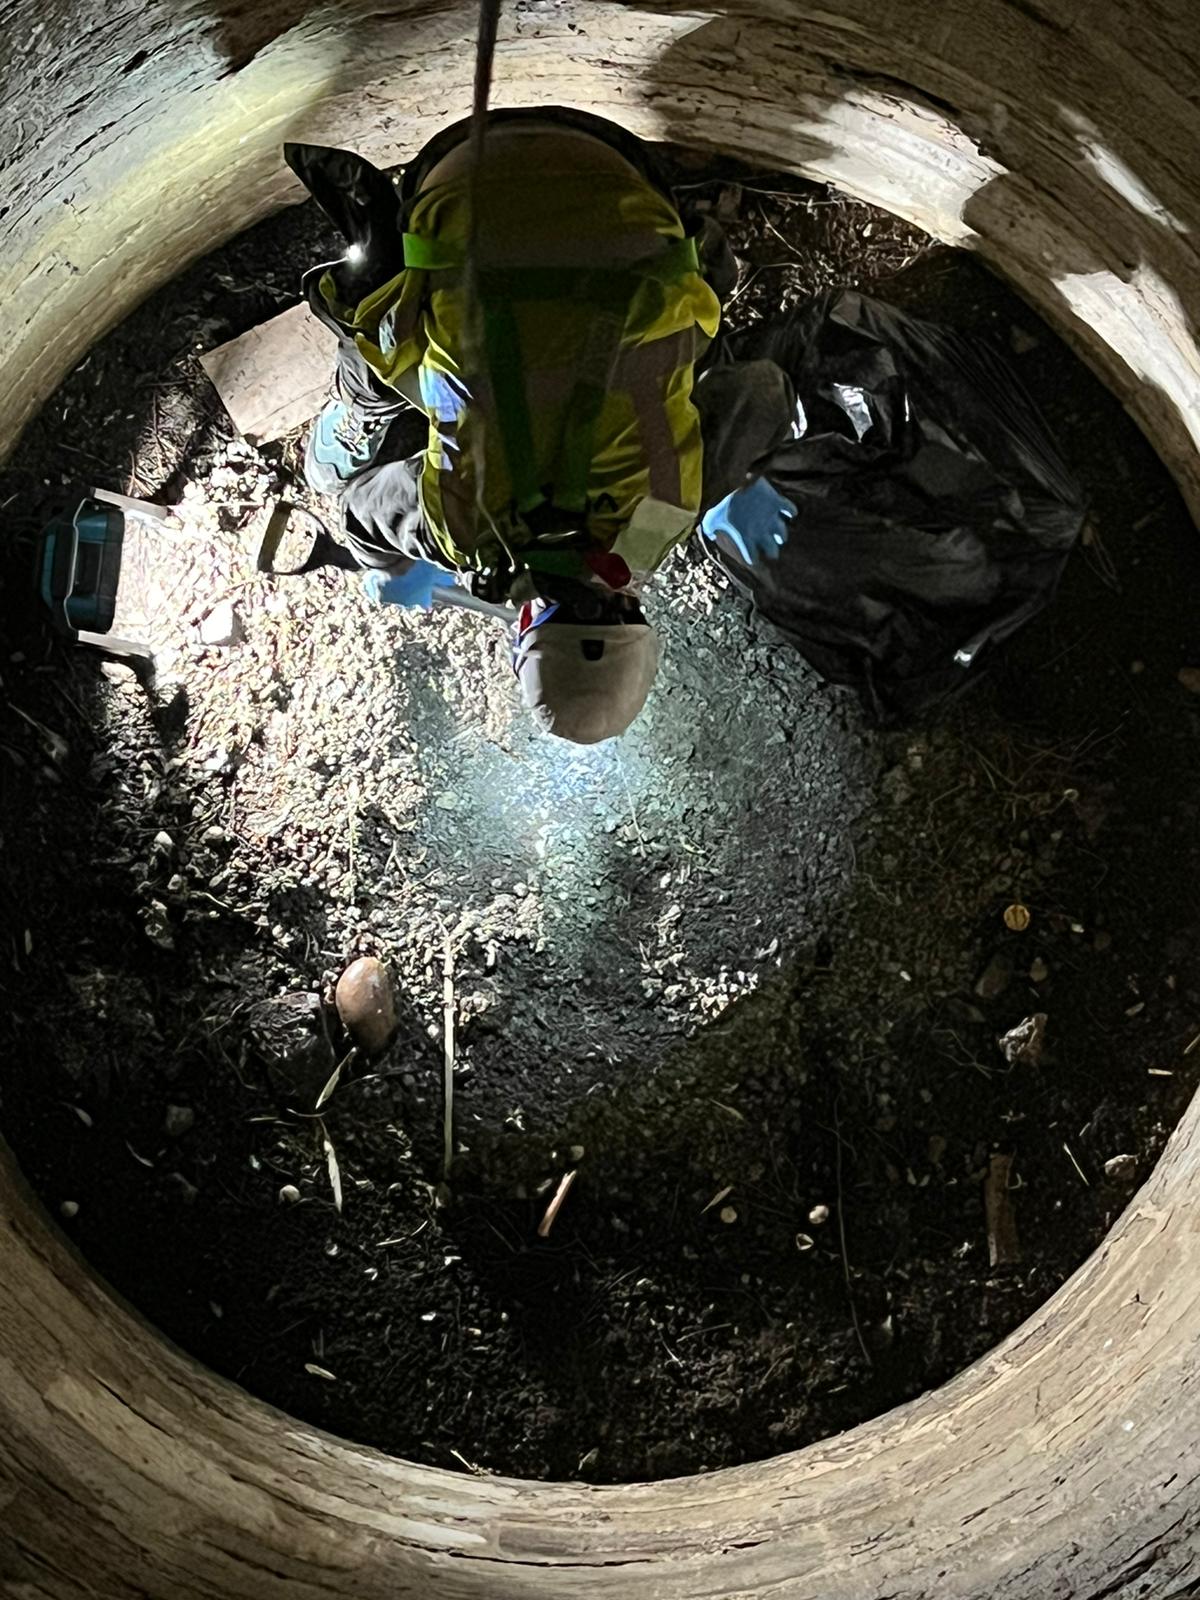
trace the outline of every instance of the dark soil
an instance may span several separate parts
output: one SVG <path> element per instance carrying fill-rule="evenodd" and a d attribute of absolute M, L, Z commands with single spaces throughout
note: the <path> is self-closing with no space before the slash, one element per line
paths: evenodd
<path fill-rule="evenodd" d="M 531 738 L 496 662 L 501 638 L 476 618 L 372 612 L 342 574 L 278 583 L 252 577 L 255 517 L 292 480 L 297 446 L 241 447 L 194 357 L 293 302 L 299 269 L 337 249 L 310 206 L 254 229 L 157 296 L 98 346 L 48 406 L 0 482 L 13 551 L 2 598 L 10 635 L 0 745 L 7 962 L 0 1123 L 31 1183 L 109 1282 L 179 1343 L 259 1395 L 328 1429 L 446 1467 L 613 1482 L 711 1469 L 812 1442 L 944 1381 L 1025 1318 L 1092 1250 L 1152 1165 L 1197 1080 L 1200 1026 L 1200 699 L 1177 676 L 1199 662 L 1200 545 L 1174 487 L 1120 408 L 1022 303 L 967 255 L 937 247 L 886 215 L 799 182 L 686 163 L 680 176 L 725 219 L 746 268 L 731 317 L 764 316 L 826 284 L 853 282 L 994 341 L 1014 360 L 1092 496 L 1095 516 L 1054 606 L 1010 646 L 974 695 L 915 730 L 882 733 L 755 622 L 695 550 L 669 570 L 653 596 L 667 661 L 648 713 L 619 746 L 578 756 Z M 51 640 L 29 595 L 33 540 L 66 485 L 85 481 L 183 503 L 188 587 L 168 608 L 172 666 L 157 697 Z M 382 1062 L 351 1067 L 316 1117 L 309 1085 L 267 1066 L 254 1016 L 277 995 L 321 992 L 362 951 L 389 957 L 399 978 L 402 1035 Z M 982 1183 L 993 1152 L 1011 1154 L 1020 1263 L 990 1268 Z M 442 1007 L 447 944 L 458 1027 L 453 1170 L 442 1188 Z M 245 641 L 226 650 L 197 642 L 196 619 L 229 594 L 241 608 Z M 996 1038 L 1038 1011 L 1047 1017 L 1042 1062 L 1007 1062 Z M 565 1172 L 578 1174 L 548 1239 L 537 1228 Z M 1132 1156 L 1132 1180 L 1105 1176 L 1117 1155 Z"/>

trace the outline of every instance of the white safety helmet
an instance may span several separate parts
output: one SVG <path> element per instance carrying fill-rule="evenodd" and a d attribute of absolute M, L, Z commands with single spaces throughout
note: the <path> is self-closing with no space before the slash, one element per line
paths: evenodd
<path fill-rule="evenodd" d="M 622 621 L 585 622 L 574 620 L 571 610 L 539 600 L 523 606 L 513 644 L 513 663 L 525 704 L 544 731 L 577 744 L 593 744 L 624 733 L 642 710 L 659 667 L 660 651 L 657 636 L 631 601 Z"/>

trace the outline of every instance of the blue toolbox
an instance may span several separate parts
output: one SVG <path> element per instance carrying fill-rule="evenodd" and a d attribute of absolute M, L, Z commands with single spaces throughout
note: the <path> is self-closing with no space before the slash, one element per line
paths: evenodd
<path fill-rule="evenodd" d="M 168 508 L 103 489 L 82 491 L 71 507 L 47 525 L 40 540 L 37 571 L 39 592 L 57 629 L 80 643 L 139 665 L 140 673 L 153 672 L 153 653 L 147 645 L 112 634 L 117 615 L 122 563 L 131 522 L 145 521 L 159 526 L 172 515 Z"/>

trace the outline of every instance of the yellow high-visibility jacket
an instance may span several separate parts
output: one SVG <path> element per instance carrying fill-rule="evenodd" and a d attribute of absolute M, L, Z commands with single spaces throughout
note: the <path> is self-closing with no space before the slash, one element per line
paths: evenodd
<path fill-rule="evenodd" d="M 699 271 L 696 250 L 672 204 L 626 163 L 608 164 L 582 182 L 578 169 L 523 171 L 511 161 L 482 175 L 476 271 L 464 273 L 470 181 L 461 175 L 422 191 L 409 213 L 404 270 L 352 309 L 332 304 L 332 278 L 321 289 L 378 377 L 419 402 L 429 419 L 429 438 L 420 486 L 424 517 L 441 552 L 455 568 L 486 568 L 514 560 L 522 550 L 563 537 L 582 549 L 616 551 L 634 572 L 651 572 L 695 525 L 701 504 L 702 453 L 699 420 L 691 399 L 694 363 L 719 325 L 719 302 Z"/>

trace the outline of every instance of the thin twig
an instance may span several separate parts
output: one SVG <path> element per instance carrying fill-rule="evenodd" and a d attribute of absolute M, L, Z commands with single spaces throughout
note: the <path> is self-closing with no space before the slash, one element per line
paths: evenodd
<path fill-rule="evenodd" d="M 448 1181 L 453 1160 L 453 1120 L 455 1040 L 454 948 L 451 936 L 447 935 L 445 939 L 443 965 L 444 1077 L 443 1150 L 443 1181 Z"/>
<path fill-rule="evenodd" d="M 862 1332 L 857 1312 L 851 1281 L 845 1228 L 842 1175 L 842 1144 L 838 1106 L 835 1099 L 834 1118 L 837 1207 L 840 1245 L 844 1277 L 854 1329 L 863 1355 L 868 1366 L 874 1365 Z"/>
<path fill-rule="evenodd" d="M 538 1236 L 544 1239 L 548 1236 L 559 1212 L 577 1176 L 577 1169 L 572 1169 L 564 1174 L 538 1228 Z"/>
<path fill-rule="evenodd" d="M 794 266 L 794 262 L 786 260 L 763 264 L 755 268 L 743 284 L 730 297 L 726 303 L 726 307 L 731 306 L 745 293 L 756 279 L 765 271 Z"/>
<path fill-rule="evenodd" d="M 1068 1144 L 1064 1140 L 1062 1147 L 1085 1186 L 1090 1186 L 1090 1182 Z"/>
<path fill-rule="evenodd" d="M 803 256 L 784 236 L 774 225 L 767 216 L 765 209 L 759 205 L 761 219 L 770 232 L 788 249 L 797 260 L 804 260 Z"/>
<path fill-rule="evenodd" d="M 1015 1218 L 1009 1193 L 1011 1180 L 1012 1156 L 1008 1154 L 993 1154 L 990 1158 L 985 1188 L 985 1209 L 990 1267 L 1019 1264 L 1021 1257 Z"/>
<path fill-rule="evenodd" d="M 356 833 L 358 817 L 358 790 L 357 783 L 352 783 L 347 794 L 348 874 L 350 882 L 351 904 L 356 903 L 357 896 L 356 867 Z"/>
<path fill-rule="evenodd" d="M 647 854 L 646 840 L 642 832 L 636 810 L 633 794 L 619 751 L 616 754 L 617 767 L 620 773 L 630 807 L 632 822 L 640 845 L 641 853 L 643 857 Z"/>
<path fill-rule="evenodd" d="M 329 1137 L 323 1120 L 317 1117 L 327 1168 L 327 1172 L 336 1209 L 340 1215 L 343 1209 L 343 1193 L 340 1168 L 334 1147 Z"/>

